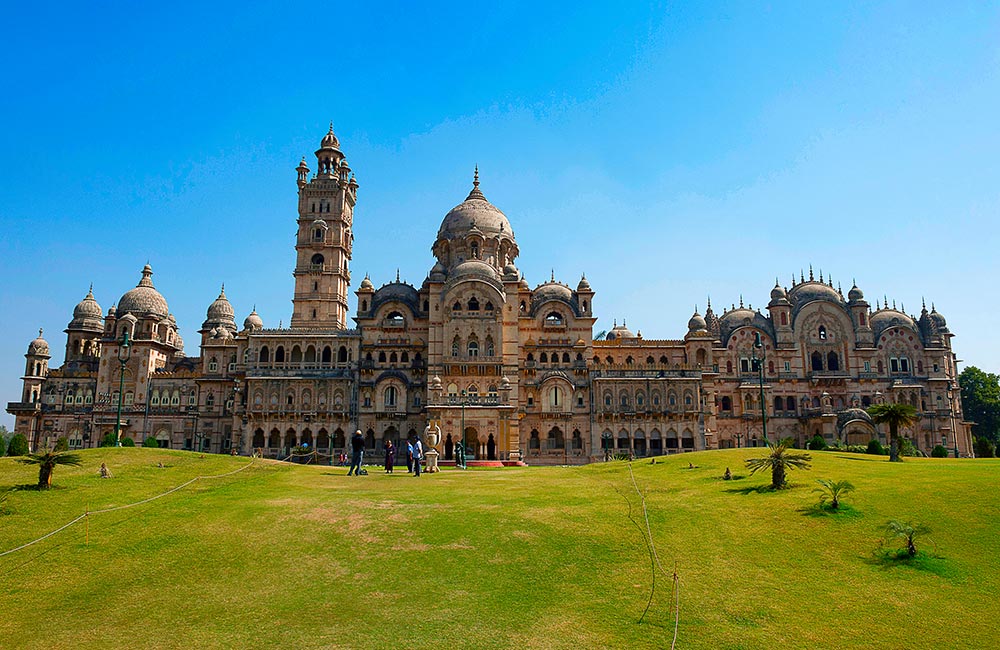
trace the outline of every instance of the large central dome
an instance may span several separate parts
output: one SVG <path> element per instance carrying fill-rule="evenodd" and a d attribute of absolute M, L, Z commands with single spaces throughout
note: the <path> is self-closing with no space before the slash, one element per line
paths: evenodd
<path fill-rule="evenodd" d="M 445 217 L 439 229 L 437 239 L 453 240 L 459 238 L 464 238 L 476 228 L 486 238 L 498 235 L 505 235 L 513 239 L 513 231 L 507 218 L 501 211 L 488 201 L 480 190 L 477 170 L 474 179 L 474 188 L 463 202 L 452 209 Z"/>
<path fill-rule="evenodd" d="M 124 316 L 127 312 L 138 316 L 149 314 L 165 317 L 169 314 L 167 303 L 163 296 L 155 289 L 151 280 L 152 272 L 151 268 L 147 263 L 142 272 L 142 278 L 136 287 L 125 293 L 118 302 L 117 313 L 119 317 Z"/>

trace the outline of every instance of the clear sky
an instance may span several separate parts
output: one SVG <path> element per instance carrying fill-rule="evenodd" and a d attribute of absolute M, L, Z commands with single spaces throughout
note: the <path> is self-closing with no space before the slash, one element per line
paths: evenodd
<path fill-rule="evenodd" d="M 598 332 L 623 319 L 647 338 L 681 338 L 696 303 L 702 313 L 709 294 L 717 311 L 741 299 L 763 308 L 776 278 L 784 285 L 810 264 L 847 290 L 855 277 L 870 303 L 883 296 L 918 314 L 922 296 L 946 316 L 964 364 L 1000 372 L 1000 355 L 993 328 L 998 316 L 1000 256 L 1000 5 L 968 3 L 703 3 L 380 3 L 54 3 L 8 3 L 0 33 L 0 225 L 0 401 L 19 401 L 26 346 L 43 326 L 57 366 L 62 360 L 67 322 L 90 284 L 105 311 L 136 283 L 147 260 L 193 355 L 198 353 L 196 331 L 223 281 L 240 323 L 255 303 L 267 326 L 290 321 L 296 209 L 295 166 L 304 154 L 309 162 L 331 119 L 359 183 L 352 290 L 368 272 L 377 286 L 400 275 L 418 286 L 434 262 L 429 250 L 442 217 L 470 190 L 473 166 L 479 164 L 483 193 L 509 217 L 522 252 L 517 263 L 533 286 L 554 275 L 574 287 L 584 271 L 594 288 Z"/>

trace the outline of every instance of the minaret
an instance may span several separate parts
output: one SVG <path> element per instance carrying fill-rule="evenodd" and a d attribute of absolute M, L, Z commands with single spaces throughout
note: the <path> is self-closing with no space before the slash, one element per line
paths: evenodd
<path fill-rule="evenodd" d="M 307 180 L 308 168 L 303 160 L 296 169 L 299 190 L 298 229 L 296 244 L 297 258 L 294 272 L 295 284 L 291 329 L 347 329 L 348 295 L 350 281 L 349 264 L 353 240 L 352 227 L 358 184 L 351 173 L 331 124 L 329 132 L 322 139 L 320 148 L 315 152 L 319 170 L 311 180 Z"/>

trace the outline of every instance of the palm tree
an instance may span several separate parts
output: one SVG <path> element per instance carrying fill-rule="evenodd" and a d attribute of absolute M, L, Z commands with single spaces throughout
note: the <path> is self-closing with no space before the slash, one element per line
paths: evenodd
<path fill-rule="evenodd" d="M 769 453 L 764 457 L 749 459 L 745 461 L 751 475 L 766 468 L 771 469 L 772 479 L 771 489 L 781 489 L 786 484 L 785 476 L 787 470 L 796 468 L 809 469 L 811 456 L 806 453 L 790 452 L 792 441 L 789 437 L 774 444 L 767 442 Z"/>
<path fill-rule="evenodd" d="M 874 424 L 888 424 L 890 431 L 890 462 L 901 462 L 900 447 L 898 437 L 898 431 L 900 427 L 908 427 L 916 423 L 920 419 L 914 406 L 902 403 L 884 403 L 871 406 L 868 410 Z"/>
<path fill-rule="evenodd" d="M 851 483 L 845 480 L 839 481 L 834 481 L 827 479 L 818 479 L 818 483 L 823 487 L 813 490 L 821 493 L 820 504 L 824 505 L 829 498 L 830 502 L 830 508 L 834 510 L 838 509 L 840 504 L 840 498 L 855 489 Z"/>
<path fill-rule="evenodd" d="M 64 452 L 59 452 L 49 449 L 23 457 L 16 459 L 20 462 L 26 464 L 35 464 L 39 466 L 39 470 L 38 489 L 47 489 L 51 488 L 52 474 L 56 465 L 79 466 L 83 463 L 79 454 Z"/>
<path fill-rule="evenodd" d="M 919 535 L 924 535 L 931 532 L 927 526 L 922 524 L 913 524 L 909 522 L 904 523 L 896 520 L 890 520 L 886 526 L 887 530 L 891 537 L 906 539 L 907 552 L 910 557 L 914 557 L 917 551 L 913 539 Z"/>

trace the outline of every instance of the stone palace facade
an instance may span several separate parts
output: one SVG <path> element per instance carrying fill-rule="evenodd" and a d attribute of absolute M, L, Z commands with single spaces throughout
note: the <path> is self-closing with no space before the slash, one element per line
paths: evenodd
<path fill-rule="evenodd" d="M 115 427 L 120 402 L 122 435 L 139 443 L 151 436 L 163 447 L 249 455 L 252 449 L 277 458 L 299 445 L 330 455 L 345 450 L 352 431 L 361 429 L 371 452 L 378 456 L 386 437 L 398 442 L 440 425 L 443 458 L 451 459 L 454 443 L 462 438 L 475 458 L 564 465 L 603 459 L 606 447 L 640 456 L 760 444 L 763 432 L 762 395 L 769 439 L 791 436 L 803 444 L 814 435 L 858 445 L 884 436 L 862 409 L 881 400 L 910 403 L 920 412 L 920 423 L 904 433 L 924 453 L 942 443 L 952 455 L 972 456 L 970 425 L 962 420 L 955 359 L 945 318 L 933 308 L 913 317 L 885 301 L 872 307 L 856 285 L 844 296 L 830 280 L 802 274 L 786 288 L 776 282 L 765 311 L 744 306 L 692 315 L 682 339 L 650 340 L 618 323 L 602 340 L 594 340 L 595 292 L 584 277 L 573 287 L 553 279 L 532 289 L 515 266 L 520 252 L 510 221 L 481 193 L 477 172 L 470 195 L 445 215 L 431 249 L 436 260 L 420 287 L 395 280 L 377 288 L 366 276 L 355 293 L 354 327 L 350 327 L 350 264 L 358 186 L 331 127 L 316 152 L 317 170 L 312 176 L 304 158 L 297 168 L 298 210 L 292 319 L 288 328 L 268 329 L 255 310 L 238 326 L 223 287 L 201 324 L 198 356 L 187 356 L 176 324 L 146 265 L 138 282 L 105 313 L 89 290 L 67 326 L 63 365 L 50 368 L 51 348 L 41 334 L 28 345 L 21 399 L 6 406 L 34 450 L 66 437 L 71 448 L 94 447 Z"/>

